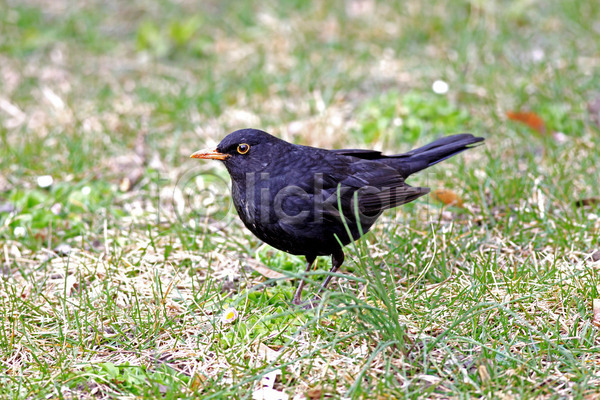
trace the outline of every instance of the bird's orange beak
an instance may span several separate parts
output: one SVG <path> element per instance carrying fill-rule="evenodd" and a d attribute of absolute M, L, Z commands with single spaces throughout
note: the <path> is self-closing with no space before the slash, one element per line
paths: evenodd
<path fill-rule="evenodd" d="M 190 158 L 207 159 L 224 160 L 226 159 L 231 155 L 227 154 L 218 152 L 216 149 L 212 150 L 208 149 L 205 149 L 197 151 L 190 155 Z"/>

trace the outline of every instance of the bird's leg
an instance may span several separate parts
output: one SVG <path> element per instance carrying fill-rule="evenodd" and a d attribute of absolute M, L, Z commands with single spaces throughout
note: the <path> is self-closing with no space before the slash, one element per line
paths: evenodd
<path fill-rule="evenodd" d="M 336 252 L 332 254 L 332 267 L 329 272 L 329 275 L 325 279 L 323 283 L 319 289 L 316 295 L 317 296 L 324 291 L 330 282 L 333 277 L 333 275 L 339 268 L 343 264 L 345 256 L 341 248 Z"/>
<path fill-rule="evenodd" d="M 306 282 L 304 278 L 303 276 L 298 285 L 298 286 L 297 290 L 293 298 L 293 304 L 298 305 L 302 303 L 301 297 L 302 293 L 302 290 Z M 308 256 L 305 256 L 307 262 L 307 266 L 304 274 L 308 273 L 316 258 L 316 256 L 312 256 L 306 255 Z"/>

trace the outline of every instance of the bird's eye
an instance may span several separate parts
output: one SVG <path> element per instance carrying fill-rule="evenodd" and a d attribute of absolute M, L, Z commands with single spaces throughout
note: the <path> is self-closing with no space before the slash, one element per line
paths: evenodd
<path fill-rule="evenodd" d="M 244 143 L 238 145 L 237 150 L 239 154 L 245 154 L 249 151 L 250 147 L 248 144 Z"/>

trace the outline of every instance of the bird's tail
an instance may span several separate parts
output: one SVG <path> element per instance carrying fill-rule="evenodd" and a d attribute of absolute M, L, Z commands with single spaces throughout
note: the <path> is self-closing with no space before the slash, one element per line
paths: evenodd
<path fill-rule="evenodd" d="M 407 153 L 391 156 L 385 160 L 386 163 L 402 170 L 403 174 L 407 176 L 427 168 L 473 147 L 484 141 L 483 137 L 476 137 L 470 134 L 459 134 L 441 138 L 425 146 L 413 150 Z"/>

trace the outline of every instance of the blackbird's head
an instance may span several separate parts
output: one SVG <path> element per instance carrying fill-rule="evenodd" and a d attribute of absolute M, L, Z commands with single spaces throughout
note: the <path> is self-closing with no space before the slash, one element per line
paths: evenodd
<path fill-rule="evenodd" d="M 278 160 L 285 159 L 285 152 L 290 144 L 263 131 L 252 129 L 242 129 L 229 134 L 217 145 L 216 149 L 206 149 L 195 152 L 189 157 L 203 159 L 213 159 L 223 161 L 233 180 L 243 180 L 246 173 L 256 173 L 265 170 L 273 161 Z"/>

